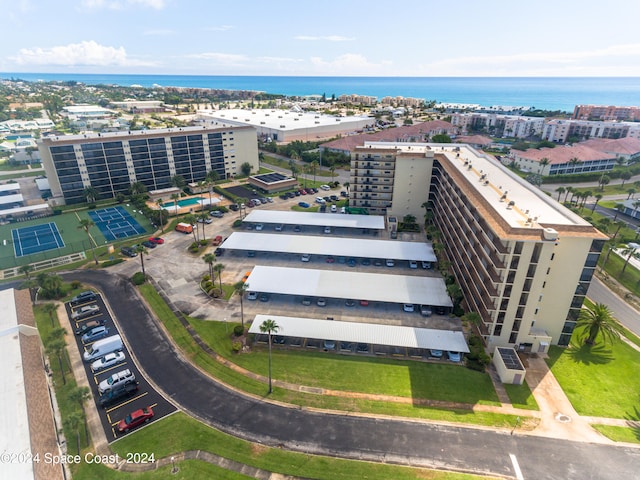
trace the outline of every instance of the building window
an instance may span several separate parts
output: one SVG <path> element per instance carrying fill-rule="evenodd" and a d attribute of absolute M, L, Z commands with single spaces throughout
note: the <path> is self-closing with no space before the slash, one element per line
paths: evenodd
<path fill-rule="evenodd" d="M 515 343 L 517 339 L 518 332 L 512 332 L 510 335 L 509 339 L 509 343 Z"/>

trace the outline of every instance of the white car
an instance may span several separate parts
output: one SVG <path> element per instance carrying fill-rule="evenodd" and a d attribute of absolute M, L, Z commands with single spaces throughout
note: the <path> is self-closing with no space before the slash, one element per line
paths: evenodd
<path fill-rule="evenodd" d="M 90 305 L 85 305 L 73 311 L 71 315 L 71 320 L 78 320 L 83 319 L 98 313 L 100 311 L 100 307 L 96 304 L 88 304 Z"/>
<path fill-rule="evenodd" d="M 125 361 L 125 353 L 121 352 L 116 352 L 107 354 L 99 359 L 93 362 L 91 365 L 92 371 L 97 372 L 109 368 Z"/>
<path fill-rule="evenodd" d="M 320 189 L 327 191 L 331 190 L 330 189 L 330 186 L 325 184 L 320 186 Z"/>
<path fill-rule="evenodd" d="M 327 204 L 323 197 L 317 197 L 315 200 L 315 202 L 321 205 Z"/>
<path fill-rule="evenodd" d="M 417 261 L 409 261 L 409 267 L 412 269 L 417 269 L 418 267 Z"/>
<path fill-rule="evenodd" d="M 255 230 L 258 231 L 262 231 L 264 227 L 263 224 L 256 224 L 255 226 Z"/>
<path fill-rule="evenodd" d="M 394 260 L 390 259 L 387 259 L 386 262 L 386 266 L 389 267 L 394 267 L 395 263 L 394 264 Z"/>
<path fill-rule="evenodd" d="M 324 234 L 331 234 L 331 228 L 327 226 L 327 227 L 324 228 Z"/>
<path fill-rule="evenodd" d="M 247 297 L 248 300 L 257 300 L 258 296 L 258 293 L 256 292 L 248 292 Z"/>
<path fill-rule="evenodd" d="M 403 304 L 403 308 L 404 312 L 414 312 L 415 306 L 414 308 L 414 304 L 405 304 L 407 303 Z"/>
<path fill-rule="evenodd" d="M 304 262 L 309 262 L 310 260 L 310 254 L 303 254 L 301 257 L 301 261 Z"/>
<path fill-rule="evenodd" d="M 101 396 L 106 392 L 118 386 L 136 382 L 135 374 L 128 369 L 118 372 L 113 374 L 106 379 L 100 382 L 98 389 Z"/>

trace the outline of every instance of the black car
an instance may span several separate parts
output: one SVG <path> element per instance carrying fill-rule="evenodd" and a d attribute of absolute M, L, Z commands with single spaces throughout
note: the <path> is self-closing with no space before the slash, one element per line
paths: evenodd
<path fill-rule="evenodd" d="M 137 256 L 137 252 L 133 249 L 130 247 L 122 247 L 120 251 L 124 255 L 132 258 Z"/>
<path fill-rule="evenodd" d="M 70 306 L 74 306 L 90 302 L 95 301 L 96 297 L 95 292 L 91 291 L 84 291 L 73 297 L 70 301 Z"/>
<path fill-rule="evenodd" d="M 99 403 L 102 408 L 106 408 L 107 406 L 111 405 L 121 399 L 124 399 L 130 397 L 138 391 L 138 382 L 134 382 L 132 383 L 128 383 L 114 388 L 108 391 L 104 394 L 99 397 Z"/>
<path fill-rule="evenodd" d="M 148 240 L 144 241 L 143 240 L 142 245 L 146 248 L 151 249 L 156 248 L 157 245 L 154 243 Z"/>
<path fill-rule="evenodd" d="M 225 250 L 222 248 L 216 248 L 215 252 L 213 253 L 218 257 L 223 255 Z"/>
<path fill-rule="evenodd" d="M 234 212 L 239 210 L 239 206 L 236 204 L 230 204 L 228 208 L 233 211 L 234 211 Z"/>
<path fill-rule="evenodd" d="M 337 201 L 339 200 L 338 196 L 334 195 L 331 195 L 330 198 L 332 201 Z"/>

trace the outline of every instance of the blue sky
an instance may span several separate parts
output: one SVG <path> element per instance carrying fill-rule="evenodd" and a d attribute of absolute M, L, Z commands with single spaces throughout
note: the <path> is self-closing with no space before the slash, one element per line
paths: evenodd
<path fill-rule="evenodd" d="M 253 0 L 1 0 L 3 40 L 0 44 L 0 72 L 185 74 L 225 75 L 400 76 L 640 76 L 640 39 L 637 26 L 640 15 L 639 0 L 536 0 L 459 0 L 451 3 L 440 0 L 353 1 Z"/>

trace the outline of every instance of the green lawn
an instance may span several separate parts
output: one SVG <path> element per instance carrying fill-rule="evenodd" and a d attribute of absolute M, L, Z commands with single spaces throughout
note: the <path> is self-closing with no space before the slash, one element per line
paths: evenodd
<path fill-rule="evenodd" d="M 578 343 L 575 334 L 570 348 L 551 347 L 547 361 L 552 371 L 576 410 L 580 415 L 595 416 L 624 419 L 637 419 L 638 392 L 640 391 L 640 377 L 637 372 L 640 361 L 640 353 L 621 341 L 605 346 L 599 343 L 591 347 Z"/>
<path fill-rule="evenodd" d="M 640 429 L 630 427 L 626 427 L 592 424 L 592 427 L 610 439 L 617 442 L 636 443 L 640 443 Z"/>
<path fill-rule="evenodd" d="M 398 480 L 411 479 L 456 480 L 484 478 L 471 475 L 448 472 L 440 472 L 424 469 L 348 460 L 291 452 L 283 449 L 271 448 L 241 440 L 204 425 L 182 413 L 177 413 L 123 438 L 112 445 L 113 451 L 125 457 L 128 452 L 153 452 L 157 458 L 163 458 L 179 452 L 191 450 L 203 450 L 241 463 L 272 472 L 304 478 L 325 479 L 391 479 Z M 232 472 L 224 472 L 215 467 L 205 466 L 201 461 L 177 462 L 180 473 L 176 478 L 200 479 L 219 478 L 239 479 L 244 477 Z M 126 478 L 166 478 L 170 467 L 156 473 L 150 472 L 141 477 L 128 474 Z M 122 478 L 120 473 L 102 477 L 96 477 L 97 471 L 88 471 L 86 476 L 74 475 L 74 478 Z"/>
<path fill-rule="evenodd" d="M 503 385 L 514 407 L 519 408 L 533 410 L 539 410 L 538 405 L 529 387 L 525 382 L 521 385 L 504 384 Z"/>
<path fill-rule="evenodd" d="M 348 391 L 459 403 L 499 405 L 499 400 L 488 375 L 454 365 L 389 359 L 374 357 L 359 357 L 306 351 L 273 349 L 273 378 L 291 383 L 342 391 Z M 252 346 L 251 354 L 232 354 L 231 349 L 232 340 L 223 322 L 189 319 L 190 323 L 203 340 L 218 353 L 246 369 L 264 376 L 268 376 L 268 355 L 266 346 Z"/>

